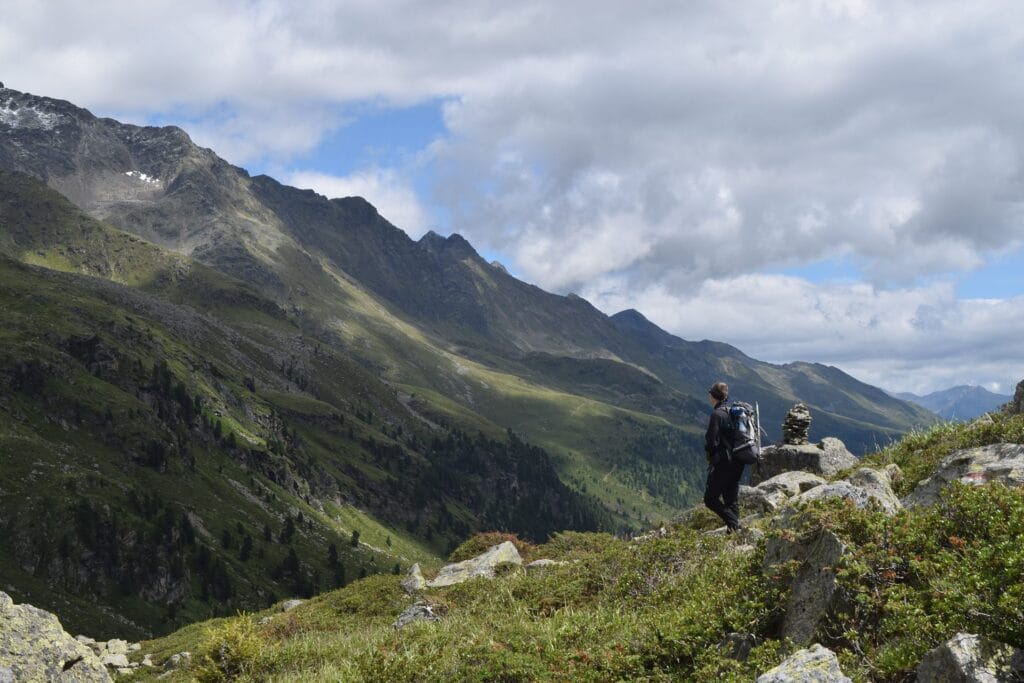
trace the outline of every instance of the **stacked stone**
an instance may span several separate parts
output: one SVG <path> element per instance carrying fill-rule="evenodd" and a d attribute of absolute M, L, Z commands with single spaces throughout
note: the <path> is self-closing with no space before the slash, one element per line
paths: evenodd
<path fill-rule="evenodd" d="M 783 422 L 783 443 L 789 445 L 804 445 L 809 443 L 808 436 L 811 419 L 808 407 L 802 403 L 798 403 L 791 408 L 787 414 Z"/>

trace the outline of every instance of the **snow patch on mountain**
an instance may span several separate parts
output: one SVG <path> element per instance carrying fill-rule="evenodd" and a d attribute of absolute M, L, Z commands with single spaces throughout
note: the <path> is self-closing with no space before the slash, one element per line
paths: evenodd
<path fill-rule="evenodd" d="M 61 118 L 58 114 L 41 110 L 31 106 L 17 107 L 6 104 L 0 106 L 0 123 L 13 128 L 24 128 L 29 129 L 52 130 L 60 123 Z"/>
<path fill-rule="evenodd" d="M 150 176 L 145 173 L 138 171 L 126 171 L 125 174 L 130 177 L 135 178 L 149 184 L 157 185 L 161 183 L 160 179 Z"/>

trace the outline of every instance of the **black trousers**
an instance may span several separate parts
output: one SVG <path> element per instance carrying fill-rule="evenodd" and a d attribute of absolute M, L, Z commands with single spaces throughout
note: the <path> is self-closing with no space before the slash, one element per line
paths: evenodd
<path fill-rule="evenodd" d="M 721 462 L 716 465 L 710 466 L 704 496 L 704 503 L 722 519 L 730 530 L 740 529 L 738 499 L 739 483 L 743 473 L 744 465 L 736 463 Z"/>

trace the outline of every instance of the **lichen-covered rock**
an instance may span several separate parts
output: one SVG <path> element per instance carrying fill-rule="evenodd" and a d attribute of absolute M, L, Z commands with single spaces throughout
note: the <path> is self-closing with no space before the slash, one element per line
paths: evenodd
<path fill-rule="evenodd" d="M 791 590 L 783 620 L 782 635 L 800 645 L 808 643 L 816 636 L 823 620 L 838 604 L 836 572 L 836 567 L 847 551 L 845 544 L 831 531 L 817 530 L 805 536 L 792 538 L 788 535 L 769 538 L 766 544 L 766 553 L 763 564 L 766 571 L 777 565 L 796 560 L 800 565 L 790 581 Z"/>
<path fill-rule="evenodd" d="M 436 612 L 434 606 L 424 601 L 418 601 L 402 612 L 391 626 L 395 629 L 399 630 L 412 623 L 418 621 L 425 621 L 432 622 L 441 620 L 441 615 Z"/>
<path fill-rule="evenodd" d="M 844 479 L 819 486 L 791 499 L 788 504 L 794 506 L 813 501 L 828 498 L 840 498 L 850 501 L 857 507 L 863 509 L 876 505 L 888 515 L 894 514 L 903 507 L 888 484 L 888 477 L 881 471 L 864 469 L 857 477 L 858 485 Z"/>
<path fill-rule="evenodd" d="M 426 587 L 427 583 L 421 571 L 419 563 L 415 563 L 410 569 L 406 577 L 402 580 L 401 585 L 405 592 L 411 594 L 422 590 Z"/>
<path fill-rule="evenodd" d="M 289 599 L 283 603 L 280 607 L 280 611 L 285 612 L 290 611 L 303 604 L 306 600 L 298 599 Z"/>
<path fill-rule="evenodd" d="M 1002 643 L 974 634 L 960 633 L 942 645 L 926 653 L 919 666 L 917 673 L 917 683 L 1000 683 L 1024 680 L 1024 651 Z"/>
<path fill-rule="evenodd" d="M 752 467 L 751 483 L 755 486 L 784 472 L 800 470 L 826 478 L 830 477 L 842 471 L 856 466 L 859 461 L 853 454 L 848 451 L 842 441 L 832 438 L 826 438 L 817 444 L 791 445 L 785 444 L 764 449 L 762 461 Z"/>
<path fill-rule="evenodd" d="M 183 651 L 172 655 L 165 661 L 163 666 L 164 670 L 169 671 L 187 667 L 191 664 L 192 658 L 191 653 L 187 651 Z"/>
<path fill-rule="evenodd" d="M 826 483 L 826 479 L 811 473 L 798 470 L 794 471 L 783 472 L 759 483 L 755 487 L 769 494 L 782 494 L 787 497 L 795 496 L 813 488 Z"/>
<path fill-rule="evenodd" d="M 108 682 L 112 680 L 106 669 L 91 649 L 64 631 L 55 615 L 27 604 L 16 605 L 6 593 L 0 592 L 0 681 L 20 682 L 25 681 L 45 681 L 57 683 L 83 683 Z"/>
<path fill-rule="evenodd" d="M 433 580 L 427 582 L 427 586 L 433 588 L 452 585 L 476 578 L 494 578 L 496 568 L 501 565 L 506 564 L 522 565 L 522 559 L 514 545 L 509 540 L 498 545 L 490 547 L 485 553 L 465 561 L 444 566 Z"/>
<path fill-rule="evenodd" d="M 1024 486 L 1024 444 L 996 444 L 981 447 L 956 451 L 943 460 L 932 476 L 919 483 L 915 489 L 901 501 L 904 506 L 910 508 L 934 504 L 939 501 L 941 491 L 954 480 L 969 485 L 980 485 L 991 482 L 1001 482 L 1011 487 Z"/>
<path fill-rule="evenodd" d="M 766 672 L 757 678 L 757 683 L 851 683 L 851 679 L 843 674 L 836 656 L 832 651 L 819 644 L 815 644 L 811 647 L 797 652 L 785 660 L 777 667 Z"/>
<path fill-rule="evenodd" d="M 863 490 L 880 505 L 887 514 L 894 514 L 903 507 L 900 501 L 893 490 L 893 482 L 891 478 L 891 469 L 877 470 L 872 468 L 862 467 L 856 470 L 848 477 L 848 481 L 853 485 Z"/>

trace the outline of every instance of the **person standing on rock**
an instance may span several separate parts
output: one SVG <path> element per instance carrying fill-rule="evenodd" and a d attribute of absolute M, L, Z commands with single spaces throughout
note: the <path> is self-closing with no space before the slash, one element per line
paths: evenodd
<path fill-rule="evenodd" d="M 709 390 L 709 400 L 713 407 L 705 437 L 705 452 L 709 467 L 704 499 L 705 505 L 713 511 L 726 523 L 729 534 L 738 531 L 742 528 L 739 519 L 739 509 L 738 502 L 739 484 L 743 471 L 743 464 L 733 462 L 730 454 L 732 443 L 732 427 L 726 404 L 730 390 L 726 383 L 720 381 L 713 384 Z"/>

